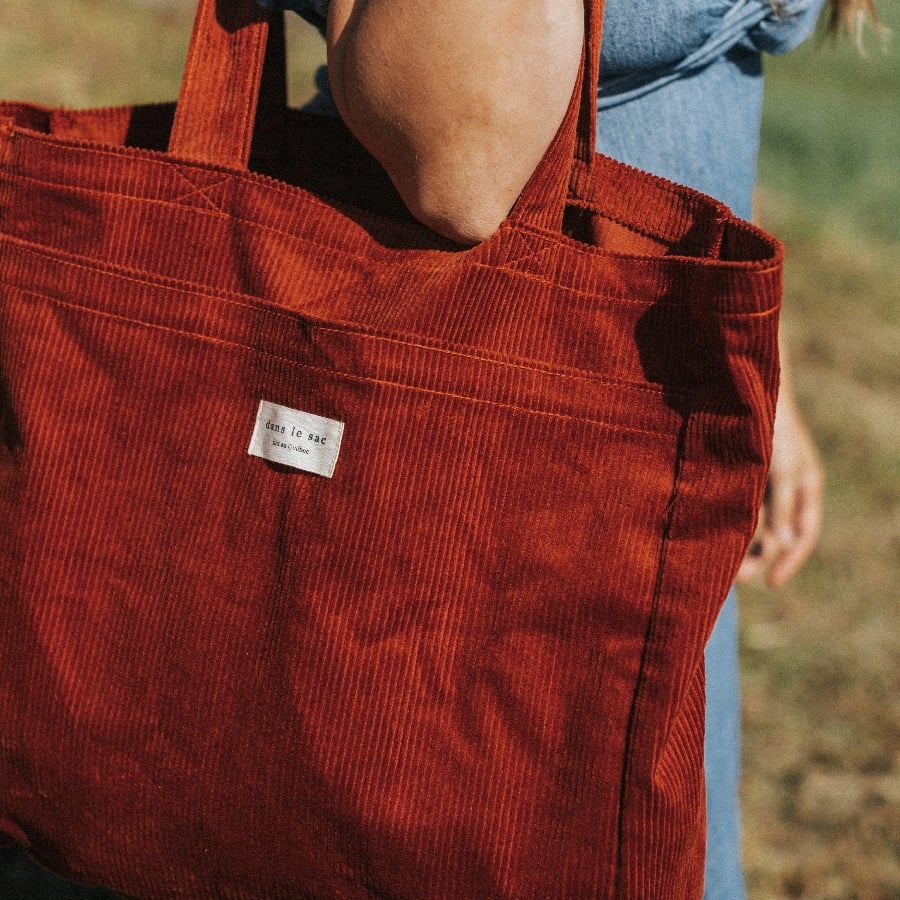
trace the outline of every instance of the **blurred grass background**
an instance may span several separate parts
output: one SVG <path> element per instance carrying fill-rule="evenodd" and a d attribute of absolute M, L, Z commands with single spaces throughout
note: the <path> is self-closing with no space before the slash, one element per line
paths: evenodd
<path fill-rule="evenodd" d="M 798 394 L 824 458 L 828 476 L 825 531 L 816 556 L 790 586 L 776 593 L 757 585 L 743 590 L 745 860 L 751 898 L 821 898 L 825 900 L 900 900 L 900 630 L 897 615 L 900 581 L 900 27 L 898 0 L 879 0 L 882 17 L 895 36 L 884 48 L 870 36 L 862 57 L 849 41 L 836 48 L 819 39 L 782 58 L 767 60 L 767 91 L 760 170 L 759 210 L 763 224 L 783 237 L 788 249 L 784 326 L 792 350 Z M 175 99 L 194 7 L 188 0 L 5 0 L 0 7 L 0 97 L 76 107 Z M 324 54 L 318 35 L 294 20 L 290 29 L 292 102 L 299 103 L 310 93 L 312 73 Z"/>
<path fill-rule="evenodd" d="M 787 260 L 783 325 L 792 353 L 799 396 L 827 469 L 825 528 L 819 550 L 793 583 L 776 593 L 759 588 L 743 590 L 744 756 L 745 857 L 751 897 L 803 897 L 842 900 L 897 900 L 900 895 L 900 636 L 897 613 L 900 585 L 900 3 L 880 0 L 879 12 L 894 34 L 885 46 L 869 33 L 862 56 L 851 42 L 812 41 L 787 56 L 767 60 L 767 86 L 760 165 L 760 218 L 787 243 Z"/>

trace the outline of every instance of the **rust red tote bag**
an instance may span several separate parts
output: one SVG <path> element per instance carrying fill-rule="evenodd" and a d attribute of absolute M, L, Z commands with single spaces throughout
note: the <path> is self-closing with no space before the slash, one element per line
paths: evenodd
<path fill-rule="evenodd" d="M 699 898 L 704 847 L 702 754 L 704 644 L 752 532 L 765 478 L 774 405 L 781 253 L 777 243 L 710 199 L 593 154 L 600 3 L 589 9 L 584 74 L 558 137 L 499 233 L 471 250 L 445 243 L 408 217 L 383 172 L 336 121 L 284 110 L 280 33 L 249 0 L 202 1 L 178 105 L 72 112 L 6 102 L 0 112 L 0 833 L 67 878 L 142 898 Z"/>

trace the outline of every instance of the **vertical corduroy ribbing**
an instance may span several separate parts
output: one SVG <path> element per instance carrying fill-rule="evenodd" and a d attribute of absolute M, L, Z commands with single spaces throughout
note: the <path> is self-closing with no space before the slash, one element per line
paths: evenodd
<path fill-rule="evenodd" d="M 455 248 L 409 219 L 380 169 L 337 123 L 290 111 L 283 118 L 291 140 L 267 149 L 256 132 L 259 173 L 241 166 L 252 129 L 246 121 L 220 154 L 221 128 L 189 136 L 214 152 L 188 154 L 183 123 L 174 130 L 183 158 L 165 152 L 173 107 L 76 112 L 0 104 L 0 832 L 64 875 L 142 897 L 236 898 L 696 898 L 701 888 L 704 829 L 702 788 L 703 647 L 753 527 L 764 483 L 774 406 L 781 251 L 778 244 L 710 199 L 598 156 L 543 167 L 518 212 L 479 248 Z M 261 401 L 344 423 L 340 451 L 330 479 L 248 454 Z M 208 47 L 247 48 L 261 62 L 259 37 L 207 16 L 203 29 L 226 27 Z M 572 106 L 566 146 L 594 146 Z M 316 435 L 281 435 L 271 422 L 270 439 L 290 441 L 295 453 Z M 568 210 L 541 208 L 566 185 Z"/>

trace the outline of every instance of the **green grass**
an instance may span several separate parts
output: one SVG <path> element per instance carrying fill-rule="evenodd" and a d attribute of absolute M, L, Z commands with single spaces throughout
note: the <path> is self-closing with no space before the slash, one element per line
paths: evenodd
<path fill-rule="evenodd" d="M 169 101 L 177 99 L 195 5 L 191 0 L 2 0 L 0 7 L 0 81 L 4 98 L 77 108 L 82 107 Z M 289 19 L 290 73 L 291 101 L 298 104 L 312 92 L 312 73 L 325 55 L 321 40 L 316 31 L 294 16 Z"/>
<path fill-rule="evenodd" d="M 893 0 L 881 3 L 883 21 L 894 30 L 894 37 L 880 42 L 870 30 L 863 41 L 864 57 L 849 39 L 835 46 L 827 40 L 813 39 L 791 54 L 767 60 L 767 87 L 760 171 L 761 182 L 771 189 L 795 195 L 816 209 L 846 218 L 864 235 L 900 241 L 900 216 L 897 204 L 900 194 L 900 56 L 897 43 L 900 36 L 900 4 Z"/>
<path fill-rule="evenodd" d="M 900 6 L 882 1 L 882 17 L 895 33 L 885 50 L 870 36 L 862 57 L 849 41 L 838 48 L 814 40 L 783 58 L 769 60 L 760 170 L 762 222 L 784 239 L 788 252 L 783 325 L 792 351 L 798 392 L 827 469 L 826 520 L 820 548 L 792 585 L 776 593 L 757 587 L 743 591 L 742 659 L 744 674 L 745 768 L 745 852 L 751 896 L 884 900 L 900 899 L 900 631 L 896 609 L 900 577 L 900 165 Z"/>

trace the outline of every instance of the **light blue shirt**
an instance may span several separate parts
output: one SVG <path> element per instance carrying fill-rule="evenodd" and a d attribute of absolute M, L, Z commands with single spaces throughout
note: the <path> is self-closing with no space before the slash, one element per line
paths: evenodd
<path fill-rule="evenodd" d="M 762 52 L 781 53 L 791 49 L 810 35 L 825 0 L 789 0 L 776 10 L 768 0 L 606 0 L 598 123 L 597 150 L 644 170 L 696 188 L 725 202 L 741 217 L 751 218 L 762 107 Z"/>

